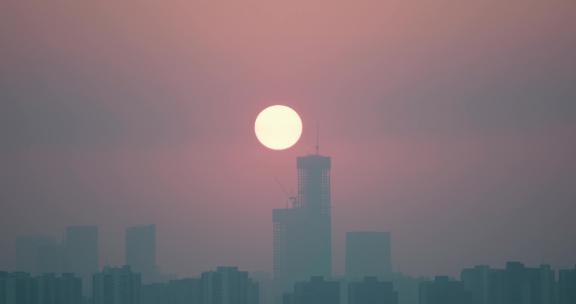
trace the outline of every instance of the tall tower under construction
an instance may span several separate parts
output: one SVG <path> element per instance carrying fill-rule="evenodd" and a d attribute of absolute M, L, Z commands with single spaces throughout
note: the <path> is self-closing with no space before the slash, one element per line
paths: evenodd
<path fill-rule="evenodd" d="M 329 277 L 331 273 L 332 257 L 331 249 L 332 245 L 331 230 L 331 187 L 330 179 L 331 161 L 330 157 L 314 154 L 297 158 L 298 188 L 298 195 L 293 199 L 291 208 L 273 209 L 274 237 L 274 277 L 281 291 L 287 291 L 296 281 L 308 279 L 312 276 L 320 276 Z"/>

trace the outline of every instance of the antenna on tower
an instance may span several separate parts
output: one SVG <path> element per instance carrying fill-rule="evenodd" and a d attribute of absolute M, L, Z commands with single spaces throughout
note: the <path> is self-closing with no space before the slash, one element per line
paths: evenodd
<path fill-rule="evenodd" d="M 315 147 L 316 155 L 319 155 L 319 130 L 320 128 L 318 123 L 317 122 L 316 135 L 316 145 Z"/>

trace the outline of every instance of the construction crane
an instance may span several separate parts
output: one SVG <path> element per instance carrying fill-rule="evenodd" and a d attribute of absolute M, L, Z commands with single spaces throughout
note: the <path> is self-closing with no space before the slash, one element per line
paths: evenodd
<path fill-rule="evenodd" d="M 277 177 L 274 177 L 274 179 L 277 184 L 281 190 L 286 196 L 288 199 L 286 202 L 286 208 L 289 208 L 290 206 L 290 202 L 294 207 L 296 204 L 296 196 L 292 195 L 283 185 Z"/>

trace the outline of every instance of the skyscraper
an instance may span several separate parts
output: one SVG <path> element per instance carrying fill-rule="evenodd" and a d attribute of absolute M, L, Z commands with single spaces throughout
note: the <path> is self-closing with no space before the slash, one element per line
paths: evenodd
<path fill-rule="evenodd" d="M 66 233 L 65 245 L 66 255 L 66 271 L 84 276 L 85 275 L 90 275 L 98 271 L 99 267 L 98 246 L 98 227 L 94 226 L 72 226 L 67 228 Z"/>
<path fill-rule="evenodd" d="M 391 257 L 390 234 L 387 232 L 365 231 L 359 232 L 348 232 L 346 236 L 346 274 L 349 279 L 360 279 L 366 276 L 373 276 L 386 279 L 390 279 L 391 275 Z"/>
<path fill-rule="evenodd" d="M 155 225 L 147 225 L 145 226 L 140 226 L 130 227 L 126 229 L 125 242 L 125 263 L 131 267 L 135 272 L 141 273 L 143 282 L 149 282 L 157 280 L 156 249 L 156 229 Z"/>
<path fill-rule="evenodd" d="M 298 194 L 290 208 L 278 209 L 273 210 L 274 234 L 274 277 L 281 291 L 286 291 L 294 282 L 308 279 L 312 276 L 320 276 L 329 277 L 331 273 L 332 256 L 331 249 L 332 244 L 331 235 L 331 191 L 330 180 L 331 158 L 316 154 L 297 158 L 298 188 Z"/>
<path fill-rule="evenodd" d="M 304 211 L 304 218 L 307 228 L 304 235 L 308 236 L 307 243 L 303 243 L 304 247 L 300 248 L 304 251 L 306 257 L 304 261 L 307 270 L 303 274 L 307 276 L 316 276 L 318 275 L 327 277 L 331 276 L 332 253 L 331 250 L 332 243 L 331 234 L 331 185 L 330 180 L 331 158 L 318 155 L 310 155 L 303 157 L 299 157 L 297 161 L 298 173 L 298 194 L 297 203 L 300 203 Z"/>
<path fill-rule="evenodd" d="M 91 291 L 91 282 L 92 274 L 97 272 L 99 268 L 98 239 L 98 226 L 72 226 L 67 228 L 65 242 L 65 268 L 67 272 L 70 272 L 75 274 L 82 278 L 83 289 L 84 295 L 88 295 Z"/>

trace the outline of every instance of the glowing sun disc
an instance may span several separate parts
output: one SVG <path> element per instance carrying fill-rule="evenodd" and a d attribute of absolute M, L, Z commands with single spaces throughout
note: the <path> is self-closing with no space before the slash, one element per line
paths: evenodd
<path fill-rule="evenodd" d="M 254 128 L 257 139 L 265 146 L 274 150 L 283 150 L 291 147 L 298 141 L 302 133 L 302 120 L 296 111 L 289 107 L 282 105 L 274 105 L 266 108 L 259 113 L 256 119 Z"/>

